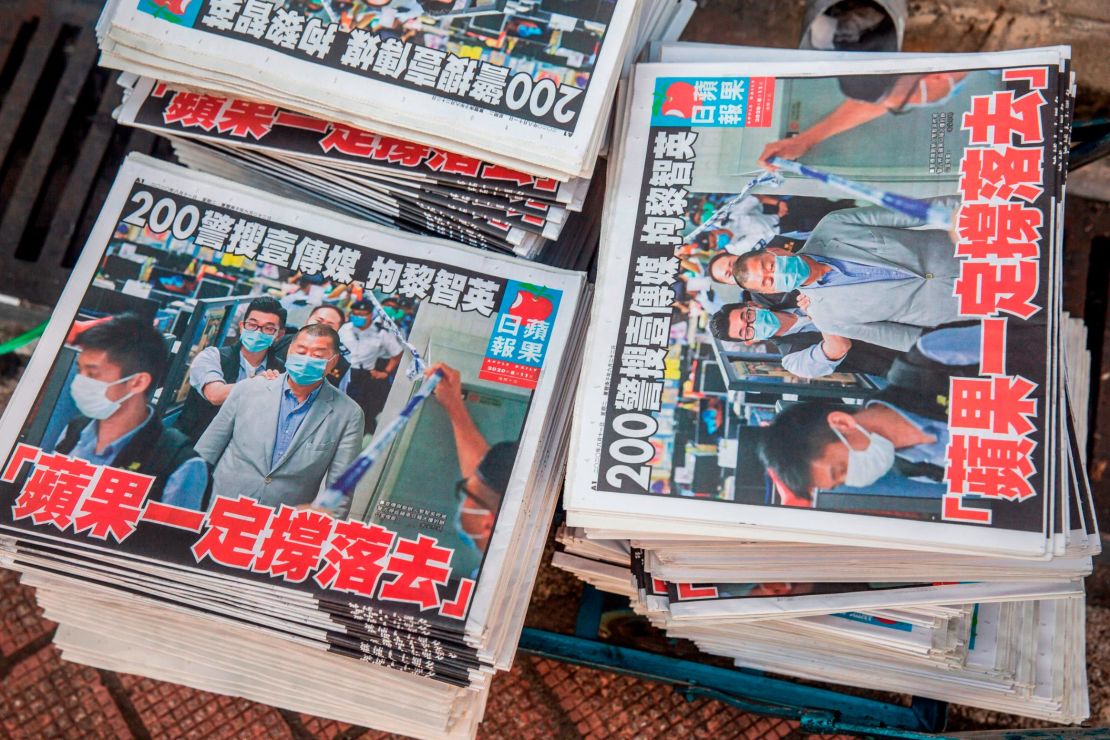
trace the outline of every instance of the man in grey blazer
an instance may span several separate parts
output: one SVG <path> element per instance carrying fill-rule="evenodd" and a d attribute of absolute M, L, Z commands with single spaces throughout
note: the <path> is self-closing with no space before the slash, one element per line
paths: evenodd
<path fill-rule="evenodd" d="M 258 377 L 236 384 L 221 409 L 195 446 L 197 453 L 215 467 L 213 496 L 247 496 L 269 506 L 310 504 L 316 497 L 324 480 L 330 485 L 359 453 L 364 427 L 363 413 L 357 403 L 323 380 L 338 362 L 340 341 L 335 331 L 322 323 L 302 327 L 289 346 L 285 372 L 273 379 Z"/>
<path fill-rule="evenodd" d="M 923 330 L 960 319 L 954 290 L 960 267 L 950 233 L 942 229 L 924 227 L 923 222 L 878 206 L 837 210 L 822 219 L 797 255 L 775 248 L 756 250 L 736 259 L 732 270 L 739 287 L 758 293 L 784 293 L 798 288 L 803 298 L 799 301 L 822 334 L 858 340 L 901 351 L 910 349 Z M 959 196 L 947 196 L 933 200 L 954 210 L 959 204 Z"/>

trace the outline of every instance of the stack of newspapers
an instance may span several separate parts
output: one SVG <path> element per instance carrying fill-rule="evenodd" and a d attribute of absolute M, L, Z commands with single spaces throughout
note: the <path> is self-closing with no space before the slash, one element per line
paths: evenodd
<path fill-rule="evenodd" d="M 1087 717 L 1083 580 L 1101 546 L 1084 463 L 1086 398 L 1085 333 L 1061 313 L 1062 213 L 1073 87 L 1067 47 L 968 55 L 858 55 L 661 44 L 650 63 L 634 66 L 614 137 L 595 301 L 574 418 L 559 565 L 603 589 L 627 594 L 659 626 L 739 665 L 797 677 L 910 693 L 1069 724 Z"/>
<path fill-rule="evenodd" d="M 169 136 L 181 163 L 411 232 L 432 234 L 569 268 L 597 239 L 601 198 L 586 199 L 598 154 L 602 150 L 614 94 L 621 72 L 649 42 L 675 41 L 693 10 L 693 0 L 399 0 L 388 2 L 308 2 L 304 0 L 116 1 L 107 4 L 98 28 L 104 65 L 121 70 L 126 103 L 115 113 L 120 122 Z"/>
<path fill-rule="evenodd" d="M 398 232 L 140 155 L 131 155 L 121 168 L 70 281 L 0 423 L 0 565 L 19 570 L 58 629 L 55 640 L 65 658 L 105 669 L 140 674 L 382 730 L 422 737 L 472 737 L 482 717 L 491 678 L 511 664 L 562 479 L 588 294 L 584 276 L 428 237 Z M 329 297 L 310 311 L 278 299 L 293 274 L 315 276 Z M 202 236 L 221 224 L 228 232 L 260 234 L 260 248 L 249 257 L 200 245 Z M 378 353 L 382 361 L 357 375 L 357 363 Z"/>

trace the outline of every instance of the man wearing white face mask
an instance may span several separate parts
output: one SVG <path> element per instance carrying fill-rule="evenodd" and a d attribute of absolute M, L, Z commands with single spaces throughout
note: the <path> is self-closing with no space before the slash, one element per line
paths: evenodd
<path fill-rule="evenodd" d="M 897 476 L 941 483 L 947 462 L 949 381 L 952 376 L 977 376 L 980 326 L 972 324 L 942 328 L 924 335 L 910 352 L 894 361 L 885 378 L 890 383 L 862 407 L 817 402 L 792 404 L 777 415 L 772 424 L 762 430 L 758 451 L 762 462 L 797 496 L 812 501 L 812 492 L 841 486 L 868 487 L 892 471 Z"/>
<path fill-rule="evenodd" d="M 214 466 L 213 496 L 253 498 L 268 506 L 310 504 L 316 497 L 323 483 L 332 484 L 358 454 L 363 433 L 363 415 L 358 405 L 324 379 L 338 362 L 340 341 L 336 332 L 325 324 L 313 324 L 300 329 L 289 346 L 284 373 L 273 378 L 261 377 L 235 384 L 218 414 L 197 443 L 196 452 Z M 346 510 L 334 512 L 341 517 Z"/>
<path fill-rule="evenodd" d="M 909 475 L 939 482 L 944 469 L 948 431 L 947 420 L 923 416 L 885 401 L 875 400 L 862 407 L 822 403 L 799 403 L 786 408 L 765 431 L 760 446 L 760 458 L 794 494 L 812 500 L 813 490 L 829 490 L 840 486 L 865 487 L 872 485 L 902 462 L 897 472 L 913 470 L 918 475 Z"/>
<path fill-rule="evenodd" d="M 208 483 L 208 468 L 182 433 L 172 429 L 166 429 L 146 402 L 161 381 L 166 369 L 166 350 L 162 336 L 151 324 L 132 314 L 124 314 L 85 330 L 75 340 L 82 349 L 77 359 L 78 373 L 69 390 L 81 416 L 70 423 L 55 449 L 60 453 L 85 460 L 93 464 L 120 468 L 155 477 L 147 499 L 191 509 L 200 509 Z"/>

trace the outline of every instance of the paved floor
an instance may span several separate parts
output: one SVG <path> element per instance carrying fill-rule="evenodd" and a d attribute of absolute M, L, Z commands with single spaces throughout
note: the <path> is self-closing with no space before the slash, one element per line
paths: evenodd
<path fill-rule="evenodd" d="M 145 678 L 107 672 L 63 661 L 50 643 L 55 624 L 40 617 L 31 589 L 19 585 L 17 573 L 0 570 L 0 703 L 0 738 L 82 737 L 103 738 L 186 737 L 223 738 L 375 738 L 388 736 L 335 722 Z M 743 713 L 719 702 L 706 700 L 688 702 L 665 686 L 530 656 L 521 656 L 512 670 L 495 679 L 481 738 L 651 738 L 655 737 L 772 738 L 797 737 L 795 723 Z"/>

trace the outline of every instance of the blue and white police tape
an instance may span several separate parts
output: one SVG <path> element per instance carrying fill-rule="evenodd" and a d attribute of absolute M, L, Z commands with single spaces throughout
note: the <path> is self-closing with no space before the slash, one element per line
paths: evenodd
<path fill-rule="evenodd" d="M 434 391 L 443 376 L 439 369 L 428 377 L 395 418 L 378 430 L 367 446 L 341 474 L 331 486 L 313 502 L 313 506 L 332 510 L 336 510 L 346 501 L 350 501 L 359 482 L 372 467 L 380 456 L 388 450 L 389 446 L 405 426 L 415 411 Z"/>
<path fill-rule="evenodd" d="M 769 185 L 776 187 L 783 182 L 782 176 L 775 172 L 766 171 L 754 178 L 745 185 L 738 194 L 731 198 L 713 213 L 708 219 L 683 238 L 688 243 L 722 219 L 734 205 L 738 203 L 756 187 L 762 185 Z"/>
<path fill-rule="evenodd" d="M 366 289 L 363 296 L 372 303 L 385 328 L 396 337 L 405 348 L 411 353 L 413 361 L 406 372 L 406 376 L 411 380 L 418 378 L 424 373 L 426 365 L 418 350 L 409 342 L 398 326 L 388 314 L 371 289 Z"/>
<path fill-rule="evenodd" d="M 930 202 L 898 194 L 813 168 L 796 161 L 774 156 L 768 159 L 769 163 L 785 171 L 832 185 L 846 193 L 891 210 L 919 220 L 925 224 L 951 230 L 953 223 L 953 210 Z"/>

